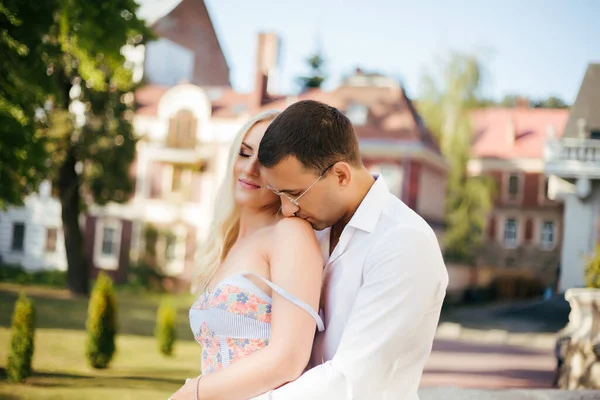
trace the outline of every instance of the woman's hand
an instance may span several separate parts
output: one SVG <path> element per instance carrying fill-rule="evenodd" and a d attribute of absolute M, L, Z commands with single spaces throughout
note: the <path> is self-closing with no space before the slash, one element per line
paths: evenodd
<path fill-rule="evenodd" d="M 194 378 L 188 378 L 183 386 L 168 399 L 170 400 L 198 400 L 197 393 L 198 379 L 199 381 L 200 377 Z"/>

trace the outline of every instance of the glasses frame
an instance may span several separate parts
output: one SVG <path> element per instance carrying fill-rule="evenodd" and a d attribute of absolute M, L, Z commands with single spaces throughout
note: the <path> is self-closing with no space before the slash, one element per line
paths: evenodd
<path fill-rule="evenodd" d="M 278 190 L 274 188 L 267 184 L 266 188 L 270 190 L 275 194 L 288 200 L 293 204 L 298 207 L 300 207 L 299 203 L 298 203 L 301 198 L 314 186 L 322 179 L 325 175 L 337 162 L 335 162 L 328 167 L 324 169 L 317 179 L 305 190 L 301 194 L 294 198 L 290 196 L 286 193 Z"/>

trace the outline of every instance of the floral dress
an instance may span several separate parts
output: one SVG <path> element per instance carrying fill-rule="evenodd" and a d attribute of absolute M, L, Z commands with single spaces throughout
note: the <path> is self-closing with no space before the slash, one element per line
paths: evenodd
<path fill-rule="evenodd" d="M 203 375 L 226 367 L 240 358 L 268 345 L 270 336 L 271 308 L 272 298 L 246 277 L 253 276 L 263 281 L 280 295 L 308 312 L 316 320 L 319 331 L 324 331 L 324 326 L 322 320 L 314 310 L 304 302 L 283 289 L 262 277 L 248 272 L 244 272 L 225 279 L 218 284 L 213 292 L 207 291 L 200 295 L 190 309 L 189 315 L 191 328 L 196 340 L 202 347 L 201 367 Z"/>

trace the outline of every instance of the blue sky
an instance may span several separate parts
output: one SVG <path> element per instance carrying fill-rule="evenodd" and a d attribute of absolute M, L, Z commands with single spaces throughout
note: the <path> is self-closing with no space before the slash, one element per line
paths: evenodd
<path fill-rule="evenodd" d="M 431 0 L 410 1 L 396 0 L 207 0 L 206 2 L 230 68 L 232 84 L 238 91 L 251 91 L 253 84 L 257 31 L 276 32 L 283 41 L 278 86 L 283 93 L 298 91 L 294 77 L 306 73 L 305 58 L 320 46 L 326 59 L 327 88 L 334 88 L 342 76 L 351 72 L 358 66 L 366 70 L 377 71 L 401 79 L 411 96 L 418 97 L 422 73 L 428 69 L 435 69 L 439 59 L 453 51 L 465 51 L 480 54 L 486 68 L 484 94 L 498 98 L 508 93 L 518 93 L 534 98 L 558 95 L 570 103 L 574 100 L 588 62 L 600 62 L 600 1 L 592 0 L 505 0 L 501 1 Z M 171 8 L 180 0 L 138 0 L 142 5 L 141 16 L 153 20 Z"/>

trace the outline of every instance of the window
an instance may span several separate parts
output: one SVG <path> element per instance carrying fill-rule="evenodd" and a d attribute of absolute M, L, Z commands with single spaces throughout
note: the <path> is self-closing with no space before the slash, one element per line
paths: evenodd
<path fill-rule="evenodd" d="M 505 247 L 517 247 L 517 223 L 516 219 L 507 219 L 505 223 L 504 236 Z"/>
<path fill-rule="evenodd" d="M 168 262 L 174 261 L 177 257 L 177 238 L 174 234 L 170 233 L 167 233 L 165 237 L 165 260 Z"/>
<path fill-rule="evenodd" d="M 551 249 L 554 247 L 555 237 L 555 225 L 553 221 L 542 221 L 541 231 L 540 244 L 543 249 Z"/>
<path fill-rule="evenodd" d="M 174 148 L 185 148 L 190 149 L 195 147 L 196 143 L 196 130 L 197 122 L 192 112 L 188 110 L 180 110 L 171 119 L 169 125 L 169 130 L 167 140 L 167 146 Z"/>
<path fill-rule="evenodd" d="M 358 126 L 366 124 L 367 119 L 368 115 L 368 108 L 366 105 L 354 102 L 350 102 L 347 107 L 346 112 L 347 116 L 353 124 Z"/>
<path fill-rule="evenodd" d="M 109 226 L 104 226 L 103 231 L 102 243 L 101 254 L 104 256 L 116 256 L 118 243 L 117 242 L 117 228 Z"/>
<path fill-rule="evenodd" d="M 57 228 L 47 228 L 46 231 L 46 242 L 45 251 L 49 253 L 53 253 L 56 251 L 57 233 L 58 232 Z"/>
<path fill-rule="evenodd" d="M 95 230 L 94 249 L 94 263 L 97 268 L 108 270 L 117 270 L 119 266 L 122 225 L 120 220 L 112 218 L 99 218 L 96 222 Z"/>
<path fill-rule="evenodd" d="M 180 166 L 173 166 L 173 171 L 172 180 L 171 191 L 174 192 L 178 192 L 181 190 L 182 186 L 182 182 L 183 168 Z"/>
<path fill-rule="evenodd" d="M 403 178 L 403 169 L 400 165 L 392 163 L 380 163 L 382 164 L 377 164 L 369 168 L 370 172 L 374 174 L 380 174 L 383 178 L 388 187 L 390 192 L 397 197 L 401 198 L 402 194 Z"/>
<path fill-rule="evenodd" d="M 24 249 L 25 226 L 26 224 L 19 222 L 15 222 L 13 225 L 12 246 L 11 247 L 12 251 L 17 251 L 22 252 Z"/>
<path fill-rule="evenodd" d="M 600 130 L 591 130 L 590 133 L 590 139 L 599 140 L 600 138 Z"/>
<path fill-rule="evenodd" d="M 508 186 L 507 191 L 509 200 L 517 200 L 517 199 L 519 195 L 520 184 L 519 175 L 515 174 L 510 174 L 508 180 Z"/>

